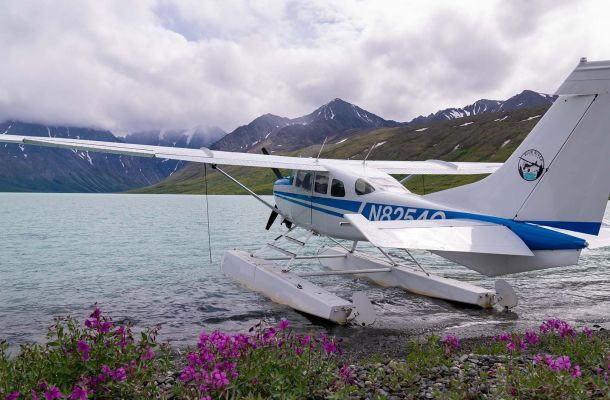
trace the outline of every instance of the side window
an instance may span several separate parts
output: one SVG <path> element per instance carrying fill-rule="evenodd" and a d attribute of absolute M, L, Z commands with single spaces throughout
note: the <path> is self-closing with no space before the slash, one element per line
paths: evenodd
<path fill-rule="evenodd" d="M 312 172 L 306 172 L 304 176 L 302 184 L 302 188 L 307 191 L 311 191 L 312 185 Z"/>
<path fill-rule="evenodd" d="M 304 173 L 301 171 L 297 171 L 295 176 L 295 180 L 294 183 L 297 188 L 302 186 L 302 182 L 304 177 Z"/>
<path fill-rule="evenodd" d="M 314 187 L 314 191 L 317 193 L 323 194 L 327 194 L 328 190 L 328 184 L 329 178 L 327 174 L 323 174 L 317 173 L 315 179 Z"/>
<path fill-rule="evenodd" d="M 336 197 L 345 197 L 345 190 L 343 182 L 339 180 L 335 179 L 332 180 L 331 191 L 331 196 Z"/>
<path fill-rule="evenodd" d="M 369 183 L 362 179 L 358 179 L 355 183 L 355 191 L 357 195 L 362 195 L 370 193 L 374 191 L 375 190 Z"/>
<path fill-rule="evenodd" d="M 311 180 L 312 176 L 311 172 L 302 171 L 298 171 L 295 178 L 295 187 L 300 188 L 302 188 L 306 190 L 311 190 Z"/>

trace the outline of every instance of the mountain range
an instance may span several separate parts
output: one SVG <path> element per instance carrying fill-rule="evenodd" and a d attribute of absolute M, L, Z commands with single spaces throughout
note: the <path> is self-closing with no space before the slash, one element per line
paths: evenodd
<path fill-rule="evenodd" d="M 398 122 L 384 119 L 357 106 L 337 98 L 320 107 L 309 114 L 293 119 L 267 114 L 260 116 L 247 125 L 241 126 L 225 136 L 213 145 L 211 149 L 230 151 L 247 151 L 258 150 L 263 146 L 273 151 L 290 151 L 316 143 L 320 143 L 326 138 L 332 140 L 349 130 L 361 130 L 400 126 Z"/>
<path fill-rule="evenodd" d="M 548 107 L 555 97 L 527 90 L 504 101 L 480 100 L 462 108 L 450 108 L 403 123 L 384 119 L 353 104 L 337 98 L 306 115 L 293 119 L 269 114 L 263 115 L 227 134 L 219 128 L 213 127 L 151 131 L 130 133 L 123 138 L 116 136 L 109 131 L 72 127 L 54 127 L 17 121 L 0 122 L 0 133 L 9 134 L 74 138 L 193 148 L 210 147 L 217 150 L 259 152 L 263 146 L 274 152 L 300 152 L 322 143 L 325 139 L 330 143 L 343 142 L 352 136 L 362 136 L 394 128 L 407 129 L 412 126 L 435 123 L 490 113 L 504 113 L 520 109 Z M 0 152 L 0 191 L 93 192 L 117 192 L 156 184 L 165 179 L 175 181 L 174 173 L 181 172 L 180 176 L 196 177 L 199 171 L 197 166 L 188 167 L 182 172 L 185 163 L 172 160 L 144 159 L 115 155 L 5 144 Z"/>
<path fill-rule="evenodd" d="M 520 93 L 504 101 L 483 99 L 475 101 L 475 102 L 462 108 L 449 108 L 441 110 L 427 116 L 420 116 L 410 121 L 409 124 L 420 124 L 443 121 L 477 115 L 484 113 L 497 112 L 506 112 L 521 109 L 533 108 L 549 106 L 553 103 L 557 96 L 535 92 L 530 90 L 525 90 Z"/>
<path fill-rule="evenodd" d="M 159 160 L 100 153 L 0 143 L 0 191 L 74 192 L 119 192 L 156 183 L 172 174 L 185 164 L 174 160 Z M 202 128 L 191 130 L 179 130 L 168 132 L 152 132 L 131 134 L 124 138 L 118 137 L 108 131 L 74 127 L 60 127 L 14 121 L 0 122 L 0 134 L 5 134 L 82 139 L 155 145 L 178 146 L 198 148 L 209 145 L 224 133 L 218 128 Z"/>
<path fill-rule="evenodd" d="M 548 109 L 548 105 L 540 107 L 489 113 L 482 113 L 461 118 L 422 124 L 406 124 L 396 127 L 357 131 L 325 145 L 320 157 L 342 159 L 362 159 L 370 152 L 369 159 L 398 160 L 427 160 L 431 159 L 451 161 L 492 162 L 504 162 L 514 151 Z M 152 186 L 137 190 L 138 193 L 188 193 L 199 194 L 204 193 L 205 184 L 202 164 L 191 163 L 170 177 Z M 270 194 L 275 177 L 271 170 L 267 168 L 229 167 L 222 168 L 259 194 Z M 426 193 L 472 182 L 482 177 L 481 175 L 451 176 L 420 176 L 408 182 L 407 188 L 417 193 Z M 209 194 L 243 194 L 245 193 L 221 174 L 208 170 L 207 175 Z M 320 151 L 320 143 L 283 154 L 295 156 L 299 154 L 308 157 L 315 157 Z M 282 174 L 290 174 L 286 169 Z"/>

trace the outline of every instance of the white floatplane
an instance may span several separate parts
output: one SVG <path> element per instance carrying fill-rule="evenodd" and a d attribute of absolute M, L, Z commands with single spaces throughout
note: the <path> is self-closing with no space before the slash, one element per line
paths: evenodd
<path fill-rule="evenodd" d="M 210 165 L 271 209 L 267 230 L 279 215 L 287 228 L 283 234 L 256 252 L 237 250 L 225 252 L 221 268 L 228 276 L 282 304 L 342 324 L 352 320 L 363 325 L 374 321 L 374 309 L 363 293 L 357 292 L 349 302 L 308 281 L 308 276 L 353 274 L 366 277 L 379 285 L 398 287 L 423 295 L 485 307 L 497 304 L 509 308 L 516 305 L 516 294 L 504 280 L 498 280 L 494 291 L 458 281 L 428 274 L 412 255 L 410 249 L 426 250 L 488 276 L 495 276 L 577 264 L 582 250 L 610 245 L 610 225 L 602 220 L 610 191 L 610 61 L 592 62 L 583 59 L 556 92 L 559 97 L 505 164 L 472 162 L 344 160 L 216 151 L 43 137 L 0 135 L 0 142 L 45 146 L 204 163 Z M 422 196 L 410 192 L 391 175 L 413 176 L 427 174 L 453 175 L 470 174 L 491 174 L 482 181 Z M 273 187 L 275 204 L 268 203 L 219 167 L 225 165 L 273 168 L 278 178 Z M 320 249 L 316 255 L 302 255 L 302 249 L 312 235 L 325 235 L 338 245 Z M 298 273 L 290 266 L 295 260 L 316 259 L 328 270 Z M 387 253 L 388 248 L 402 249 L 412 262 L 402 266 Z M 380 250 L 379 258 L 358 250 L 356 245 L 363 241 L 369 242 Z M 294 170 L 290 177 L 282 177 L 279 168 Z M 350 246 L 341 245 L 336 239 L 350 240 Z"/>

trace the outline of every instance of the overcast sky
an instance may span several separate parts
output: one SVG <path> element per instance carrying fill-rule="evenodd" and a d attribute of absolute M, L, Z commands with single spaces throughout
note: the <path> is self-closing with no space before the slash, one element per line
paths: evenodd
<path fill-rule="evenodd" d="M 388 119 L 403 121 L 450 106 L 463 106 L 481 98 L 504 99 L 526 88 L 551 94 L 583 55 L 591 60 L 610 59 L 610 1 L 594 1 L 453 1 L 245 1 L 157 0 L 52 1 L 4 0 L 0 3 L 0 120 L 15 119 L 58 125 L 90 126 L 119 131 L 215 125 L 230 131 L 266 112 L 289 117 L 302 116 L 337 96 Z"/>

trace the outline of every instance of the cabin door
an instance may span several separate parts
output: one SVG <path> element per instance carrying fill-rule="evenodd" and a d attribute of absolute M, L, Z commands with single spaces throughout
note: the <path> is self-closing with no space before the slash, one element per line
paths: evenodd
<path fill-rule="evenodd" d="M 292 217 L 296 223 L 302 226 L 311 227 L 312 225 L 312 196 L 314 172 L 310 171 L 297 171 L 295 179 L 295 198 L 292 207 Z"/>

